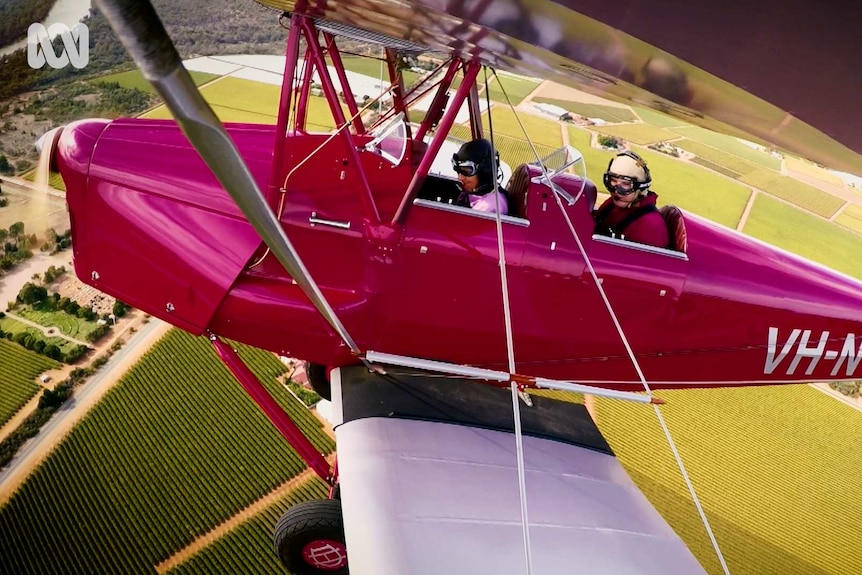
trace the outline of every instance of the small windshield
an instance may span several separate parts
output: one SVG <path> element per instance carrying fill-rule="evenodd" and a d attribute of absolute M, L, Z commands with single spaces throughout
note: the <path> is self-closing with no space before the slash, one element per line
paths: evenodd
<path fill-rule="evenodd" d="M 583 191 L 587 178 L 586 166 L 584 158 L 580 151 L 570 145 L 565 145 L 533 164 L 543 166 L 545 173 L 533 179 L 535 182 L 542 183 L 550 187 L 571 205 L 579 198 Z M 573 174 L 580 178 L 581 184 L 580 190 L 574 197 L 554 183 L 555 177 L 564 173 Z"/>
<path fill-rule="evenodd" d="M 385 159 L 394 165 L 398 165 L 404 157 L 406 151 L 407 135 L 407 129 L 403 112 L 393 117 L 390 121 L 374 129 L 371 133 L 375 138 L 362 148 L 366 151 L 374 153 Z"/>

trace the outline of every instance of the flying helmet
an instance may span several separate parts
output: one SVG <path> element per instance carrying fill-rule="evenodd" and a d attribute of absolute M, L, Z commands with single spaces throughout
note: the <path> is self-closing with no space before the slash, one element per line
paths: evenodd
<path fill-rule="evenodd" d="M 471 176 L 478 175 L 481 183 L 493 183 L 493 169 L 492 154 L 495 153 L 492 144 L 486 139 L 477 139 L 466 143 L 461 146 L 457 153 L 453 154 L 452 163 L 454 170 L 458 173 L 467 176 Z M 499 154 L 497 151 L 495 158 L 499 172 Z"/>
<path fill-rule="evenodd" d="M 651 183 L 651 178 L 649 169 L 646 163 L 640 156 L 628 150 L 617 155 L 610 161 L 606 172 L 603 178 L 604 185 L 609 192 L 615 192 L 620 195 L 628 195 L 629 193 L 636 192 L 640 195 L 648 189 Z M 632 185 L 630 190 L 618 189 L 617 186 L 612 186 L 610 182 L 611 178 L 614 178 L 630 182 Z"/>

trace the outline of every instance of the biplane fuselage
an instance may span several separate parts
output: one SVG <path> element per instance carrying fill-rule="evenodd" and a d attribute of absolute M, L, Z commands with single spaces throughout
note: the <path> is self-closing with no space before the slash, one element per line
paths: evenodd
<path fill-rule="evenodd" d="M 689 214 L 685 214 L 686 253 L 593 235 L 594 183 L 563 172 L 552 179 L 577 202 L 558 201 L 536 166 L 523 166 L 533 180 L 522 179 L 523 193 L 511 190 L 517 214 L 501 218 L 516 369 L 532 375 L 639 390 L 640 382 L 589 269 L 588 258 L 648 382 L 657 387 L 855 378 L 860 374 L 862 291 L 858 282 Z M 58 148 L 72 220 L 75 272 L 91 285 L 192 333 L 210 332 L 283 354 L 334 367 L 358 362 L 276 259 L 265 251 L 260 238 L 172 121 L 117 120 L 113 122 L 87 121 L 66 128 Z M 395 166 L 374 153 L 360 152 L 358 167 L 341 139 L 331 139 L 320 154 L 308 156 L 328 135 L 296 132 L 285 139 L 279 179 L 285 190 L 279 218 L 287 235 L 361 349 L 505 369 L 507 351 L 495 216 L 448 204 L 457 194 L 454 180 L 429 176 L 399 222 L 392 222 L 426 145 L 409 140 L 403 160 Z M 272 126 L 232 125 L 228 130 L 262 189 L 267 189 L 275 135 Z M 565 210 L 584 250 L 582 254 L 561 210 Z M 380 220 L 370 222 L 368 201 Z M 364 198 L 362 176 L 373 193 Z M 372 137 L 355 136 L 359 148 Z M 274 194 L 273 210 L 283 198 Z"/>

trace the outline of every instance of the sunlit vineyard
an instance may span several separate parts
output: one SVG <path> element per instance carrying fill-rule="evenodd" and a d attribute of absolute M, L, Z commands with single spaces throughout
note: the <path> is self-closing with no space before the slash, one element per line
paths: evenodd
<path fill-rule="evenodd" d="M 272 540 L 274 527 L 281 515 L 291 506 L 303 501 L 327 498 L 328 488 L 320 479 L 315 477 L 300 485 L 289 494 L 221 539 L 210 545 L 185 562 L 165 572 L 169 575 L 211 575 L 215 573 L 267 574 L 285 572 L 273 550 Z"/>
<path fill-rule="evenodd" d="M 490 74 L 489 77 L 489 98 L 503 104 L 516 106 L 539 85 L 539 82 L 530 79 L 513 77 L 506 74 L 498 73 L 495 81 L 490 81 Z M 480 82 L 484 86 L 484 77 L 480 75 Z"/>
<path fill-rule="evenodd" d="M 862 431 L 860 413 L 807 385 L 657 392 L 669 402 L 661 409 L 732 573 L 767 575 L 850 575 L 862 573 L 862 550 L 857 543 L 858 520 L 862 513 L 862 493 L 853 488 L 862 468 L 862 454 L 855 439 Z M 710 572 L 717 575 L 722 571 L 651 407 L 601 399 L 596 402 L 598 425 L 636 483 Z"/>
<path fill-rule="evenodd" d="M 27 350 L 15 344 L 0 339 L 0 426 L 6 423 L 31 398 L 39 391 L 39 386 L 35 380 L 42 372 L 60 367 L 61 363 Z"/>
<path fill-rule="evenodd" d="M 717 149 L 736 156 L 762 167 L 777 171 L 781 169 L 781 159 L 770 154 L 745 144 L 734 137 L 712 131 L 698 126 L 687 125 L 669 128 L 672 132 L 702 143 Z"/>
<path fill-rule="evenodd" d="M 708 145 L 693 140 L 685 139 L 676 141 L 672 144 L 697 156 L 717 165 L 724 169 L 730 170 L 736 174 L 734 177 L 744 174 L 751 173 L 759 168 L 755 165 L 732 154 L 718 150 Z"/>
<path fill-rule="evenodd" d="M 642 123 L 635 124 L 626 124 L 612 125 L 594 126 L 593 129 L 600 133 L 618 137 L 630 142 L 641 145 L 646 145 L 656 142 L 670 140 L 677 137 L 675 134 L 665 129 Z"/>
<path fill-rule="evenodd" d="M 809 211 L 825 218 L 831 217 L 845 203 L 842 199 L 794 179 L 765 169 L 758 170 L 741 176 L 740 181 L 744 182 Z"/>
<path fill-rule="evenodd" d="M 843 226 L 862 234 L 862 206 L 851 204 L 846 207 L 841 214 L 837 217 L 835 221 Z"/>
<path fill-rule="evenodd" d="M 610 123 L 623 122 L 632 122 L 638 119 L 628 107 L 623 107 L 575 102 L 552 98 L 540 97 L 536 97 L 533 101 L 557 106 L 564 109 L 569 112 L 574 113 L 587 118 L 598 118 Z"/>
<path fill-rule="evenodd" d="M 70 435 L 0 511 L 0 573 L 151 573 L 154 566 L 306 468 L 301 460 L 221 364 L 208 341 L 174 329 L 134 367 Z M 329 453 L 335 445 L 321 430 L 320 423 L 275 380 L 286 369 L 271 353 L 243 347 L 240 354 L 321 452 Z"/>
<path fill-rule="evenodd" d="M 803 210 L 779 201 L 765 194 L 758 194 L 743 231 L 747 234 L 862 280 L 862 260 L 859 256 L 862 251 L 862 238 L 860 234 L 813 215 Z"/>

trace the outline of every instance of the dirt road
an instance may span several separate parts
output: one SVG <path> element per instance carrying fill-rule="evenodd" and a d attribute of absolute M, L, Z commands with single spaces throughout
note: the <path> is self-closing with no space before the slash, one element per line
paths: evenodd
<path fill-rule="evenodd" d="M 67 272 L 72 270 L 72 254 L 70 250 L 51 255 L 36 252 L 33 257 L 15 267 L 7 274 L 0 278 L 0 310 L 8 310 L 7 302 L 14 300 L 26 282 L 32 282 L 32 276 L 36 274 L 42 275 L 52 265 L 56 267 L 65 266 Z"/>
<path fill-rule="evenodd" d="M 133 335 L 125 346 L 121 349 L 94 375 L 83 385 L 74 394 L 42 429 L 38 435 L 27 442 L 21 449 L 14 460 L 0 472 L 0 505 L 6 502 L 30 474 L 50 453 L 69 432 L 137 361 L 170 329 L 170 324 L 152 318 L 142 329 Z"/>

